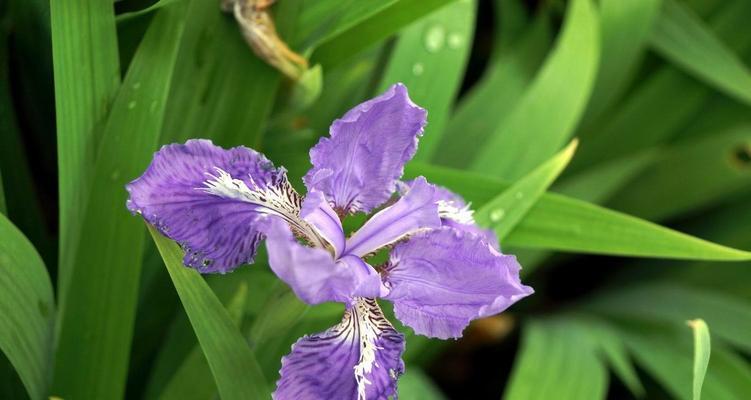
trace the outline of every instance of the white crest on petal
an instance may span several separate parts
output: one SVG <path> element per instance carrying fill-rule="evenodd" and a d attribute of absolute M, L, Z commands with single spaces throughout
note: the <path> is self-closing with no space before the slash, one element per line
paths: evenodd
<path fill-rule="evenodd" d="M 462 207 L 457 207 L 454 201 L 439 200 L 437 201 L 438 207 L 438 211 L 440 218 L 449 219 L 459 223 L 467 225 L 475 223 L 473 216 L 474 211 L 470 209 L 470 204 L 465 205 Z"/>
<path fill-rule="evenodd" d="M 198 189 L 208 194 L 258 205 L 257 212 L 267 214 L 279 216 L 289 223 L 294 230 L 305 237 L 315 246 L 326 248 L 327 244 L 314 228 L 299 217 L 302 202 L 301 198 L 286 178 L 286 174 L 282 174 L 278 181 L 263 185 L 256 183 L 249 174 L 248 179 L 254 188 L 250 189 L 243 180 L 233 178 L 230 174 L 215 166 L 216 176 L 206 172 L 208 179 L 204 183 L 204 187 Z"/>
<path fill-rule="evenodd" d="M 374 299 L 358 298 L 345 315 L 341 323 L 333 329 L 341 331 L 359 332 L 359 362 L 353 367 L 358 388 L 358 400 L 366 400 L 366 385 L 372 384 L 365 376 L 370 374 L 374 366 L 378 366 L 376 362 L 376 352 L 381 349 L 376 345 L 379 336 L 386 330 L 393 330 L 394 328 L 384 316 L 378 304 Z M 392 379 L 396 379 L 396 373 L 391 369 L 389 373 Z"/>

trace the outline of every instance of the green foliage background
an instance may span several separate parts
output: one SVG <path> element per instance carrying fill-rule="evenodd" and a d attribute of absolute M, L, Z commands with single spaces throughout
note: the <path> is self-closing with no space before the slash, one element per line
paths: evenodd
<path fill-rule="evenodd" d="M 249 51 L 232 17 L 222 13 L 216 0 L 124 0 L 117 2 L 82 0 L 8 0 L 0 6 L 0 398 L 119 399 L 252 399 L 270 396 L 282 356 L 299 336 L 327 328 L 342 316 L 339 305 L 305 306 L 270 273 L 263 260 L 224 276 L 203 277 L 181 266 L 177 245 L 151 232 L 125 210 L 125 184 L 142 173 L 158 145 L 202 136 L 224 146 L 248 145 L 288 168 L 296 185 L 309 166 L 307 151 L 343 112 L 395 82 L 405 82 L 414 101 L 429 110 L 429 122 L 416 159 L 406 168 L 409 176 L 421 174 L 460 193 L 474 205 L 478 222 L 497 231 L 504 251 L 519 255 L 525 279 L 537 292 L 505 313 L 473 324 L 458 343 L 427 340 L 399 327 L 408 337 L 407 372 L 399 384 L 403 399 L 483 398 L 532 399 L 669 398 L 744 399 L 751 397 L 751 262 L 751 178 L 751 2 L 745 0 L 281 0 L 272 8 L 281 37 L 322 70 L 322 86 L 291 83 Z M 696 347 L 686 320 L 704 319 L 713 335 L 696 322 Z"/>

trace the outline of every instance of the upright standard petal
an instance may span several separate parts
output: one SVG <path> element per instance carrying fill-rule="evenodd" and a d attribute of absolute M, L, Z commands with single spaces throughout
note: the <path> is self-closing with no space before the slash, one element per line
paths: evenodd
<path fill-rule="evenodd" d="M 323 249 L 305 246 L 298 243 L 287 225 L 277 217 L 269 217 L 262 223 L 265 234 L 270 267 L 278 277 L 288 284 L 298 297 L 309 304 L 317 304 L 328 301 L 349 302 L 356 296 L 365 294 L 370 295 L 377 295 L 382 292 L 380 276 L 374 269 L 364 262 L 354 263 L 348 259 L 334 260 L 329 252 Z"/>
<path fill-rule="evenodd" d="M 127 205 L 132 212 L 140 214 L 166 236 L 180 243 L 186 251 L 184 264 L 204 272 L 226 272 L 241 264 L 251 263 L 262 235 L 258 228 L 258 218 L 267 214 L 279 215 L 286 219 L 295 219 L 300 207 L 299 197 L 287 181 L 284 169 L 274 168 L 273 164 L 261 154 L 245 147 L 237 147 L 227 150 L 214 145 L 209 140 L 190 140 L 183 144 L 166 145 L 156 153 L 149 167 L 143 175 L 126 186 L 130 195 Z"/>
<path fill-rule="evenodd" d="M 520 267 L 515 257 L 501 254 L 478 236 L 470 232 L 445 227 L 418 234 L 394 247 L 391 253 L 389 264 L 384 271 L 386 284 L 390 291 L 385 298 L 392 301 L 397 318 L 419 334 L 444 339 L 459 336 L 471 320 L 499 313 L 515 302 L 533 292 L 531 288 L 521 284 L 519 276 Z"/>
<path fill-rule="evenodd" d="M 362 257 L 383 247 L 392 244 L 409 235 L 425 229 L 437 228 L 441 226 L 441 222 L 438 212 L 438 204 L 434 201 L 435 187 L 427 182 L 424 177 L 418 177 L 414 182 L 410 190 L 394 204 L 382 210 L 374 215 L 347 241 L 345 253 Z"/>
<path fill-rule="evenodd" d="M 309 191 L 316 190 L 323 192 L 339 211 L 345 213 L 368 212 L 387 201 L 395 189 L 396 181 L 402 176 L 404 164 L 412 158 L 416 150 L 418 138 L 422 133 L 425 125 L 427 112 L 412 102 L 408 96 L 406 87 L 400 83 L 389 88 L 384 94 L 358 105 L 332 124 L 329 138 L 322 138 L 310 153 L 313 166 L 303 179 Z"/>
<path fill-rule="evenodd" d="M 403 335 L 397 332 L 385 318 L 374 299 L 360 299 L 355 303 L 350 305 L 340 323 L 324 332 L 304 337 L 292 346 L 292 352 L 283 358 L 279 381 L 272 397 L 276 400 L 370 400 L 396 398 L 396 381 L 405 369 L 401 356 L 405 347 Z"/>

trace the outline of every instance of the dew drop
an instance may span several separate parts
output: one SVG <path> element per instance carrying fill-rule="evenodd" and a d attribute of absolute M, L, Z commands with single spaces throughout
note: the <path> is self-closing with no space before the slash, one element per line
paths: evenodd
<path fill-rule="evenodd" d="M 137 83 L 132 84 L 132 88 L 133 90 L 137 90 L 141 87 L 141 83 L 139 82 L 135 82 Z"/>
<path fill-rule="evenodd" d="M 130 102 L 129 102 L 127 107 L 129 108 L 127 109 L 133 109 L 135 108 L 137 103 L 135 102 L 137 101 L 132 101 Z"/>
<path fill-rule="evenodd" d="M 157 100 L 153 100 L 150 104 L 149 110 L 151 113 L 155 113 L 157 110 L 159 103 Z"/>
<path fill-rule="evenodd" d="M 425 32 L 423 38 L 423 42 L 425 47 L 427 51 L 431 53 L 435 53 L 443 49 L 445 43 L 446 37 L 446 31 L 444 27 L 436 24 L 429 27 Z"/>
<path fill-rule="evenodd" d="M 492 211 L 491 210 L 490 217 L 491 222 L 499 222 L 505 215 L 505 210 L 503 209 L 497 209 Z"/>
<path fill-rule="evenodd" d="M 452 49 L 456 49 L 460 47 L 463 44 L 464 40 L 461 34 L 455 33 L 450 33 L 447 40 L 448 44 L 448 47 Z"/>
<path fill-rule="evenodd" d="M 412 72 L 415 76 L 419 76 L 423 74 L 424 70 L 424 66 L 422 63 L 418 62 L 419 63 L 415 63 L 412 68 Z"/>
<path fill-rule="evenodd" d="M 120 175 L 120 171 L 118 170 L 114 170 L 110 175 L 110 179 L 113 181 L 117 181 L 119 179 Z"/>
<path fill-rule="evenodd" d="M 517 192 L 515 195 L 515 198 L 517 199 L 521 199 L 525 196 L 524 195 L 522 192 Z"/>

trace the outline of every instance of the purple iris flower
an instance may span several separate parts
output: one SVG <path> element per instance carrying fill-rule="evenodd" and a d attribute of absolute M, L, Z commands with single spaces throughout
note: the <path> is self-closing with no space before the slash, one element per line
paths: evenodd
<path fill-rule="evenodd" d="M 157 152 L 145 173 L 126 187 L 130 194 L 127 206 L 185 249 L 184 264 L 203 273 L 226 272 L 253 261 L 259 243 L 265 238 L 271 268 L 306 304 L 334 301 L 346 304 L 342 322 L 323 332 L 300 338 L 283 359 L 274 399 L 384 399 L 396 396 L 396 383 L 403 370 L 404 336 L 396 331 L 383 314 L 375 298 L 392 301 L 396 317 L 418 334 L 445 339 L 459 337 L 471 320 L 496 314 L 534 291 L 521 283 L 516 257 L 500 253 L 494 233 L 477 227 L 467 204 L 459 196 L 420 177 L 408 182 L 400 181 L 405 163 L 413 157 L 428 113 L 410 100 L 405 86 L 396 83 L 382 95 L 358 105 L 332 124 L 329 138 L 322 138 L 310 153 L 313 168 L 303 178 L 309 193 L 303 198 L 289 185 L 284 168 L 277 168 L 261 154 L 244 146 L 225 150 L 206 140 L 190 140 L 184 144 L 167 145 Z M 360 229 L 346 238 L 340 220 L 349 214 L 375 212 Z M 370 257 L 383 249 L 390 251 L 387 263 L 376 266 L 369 264 Z"/>

